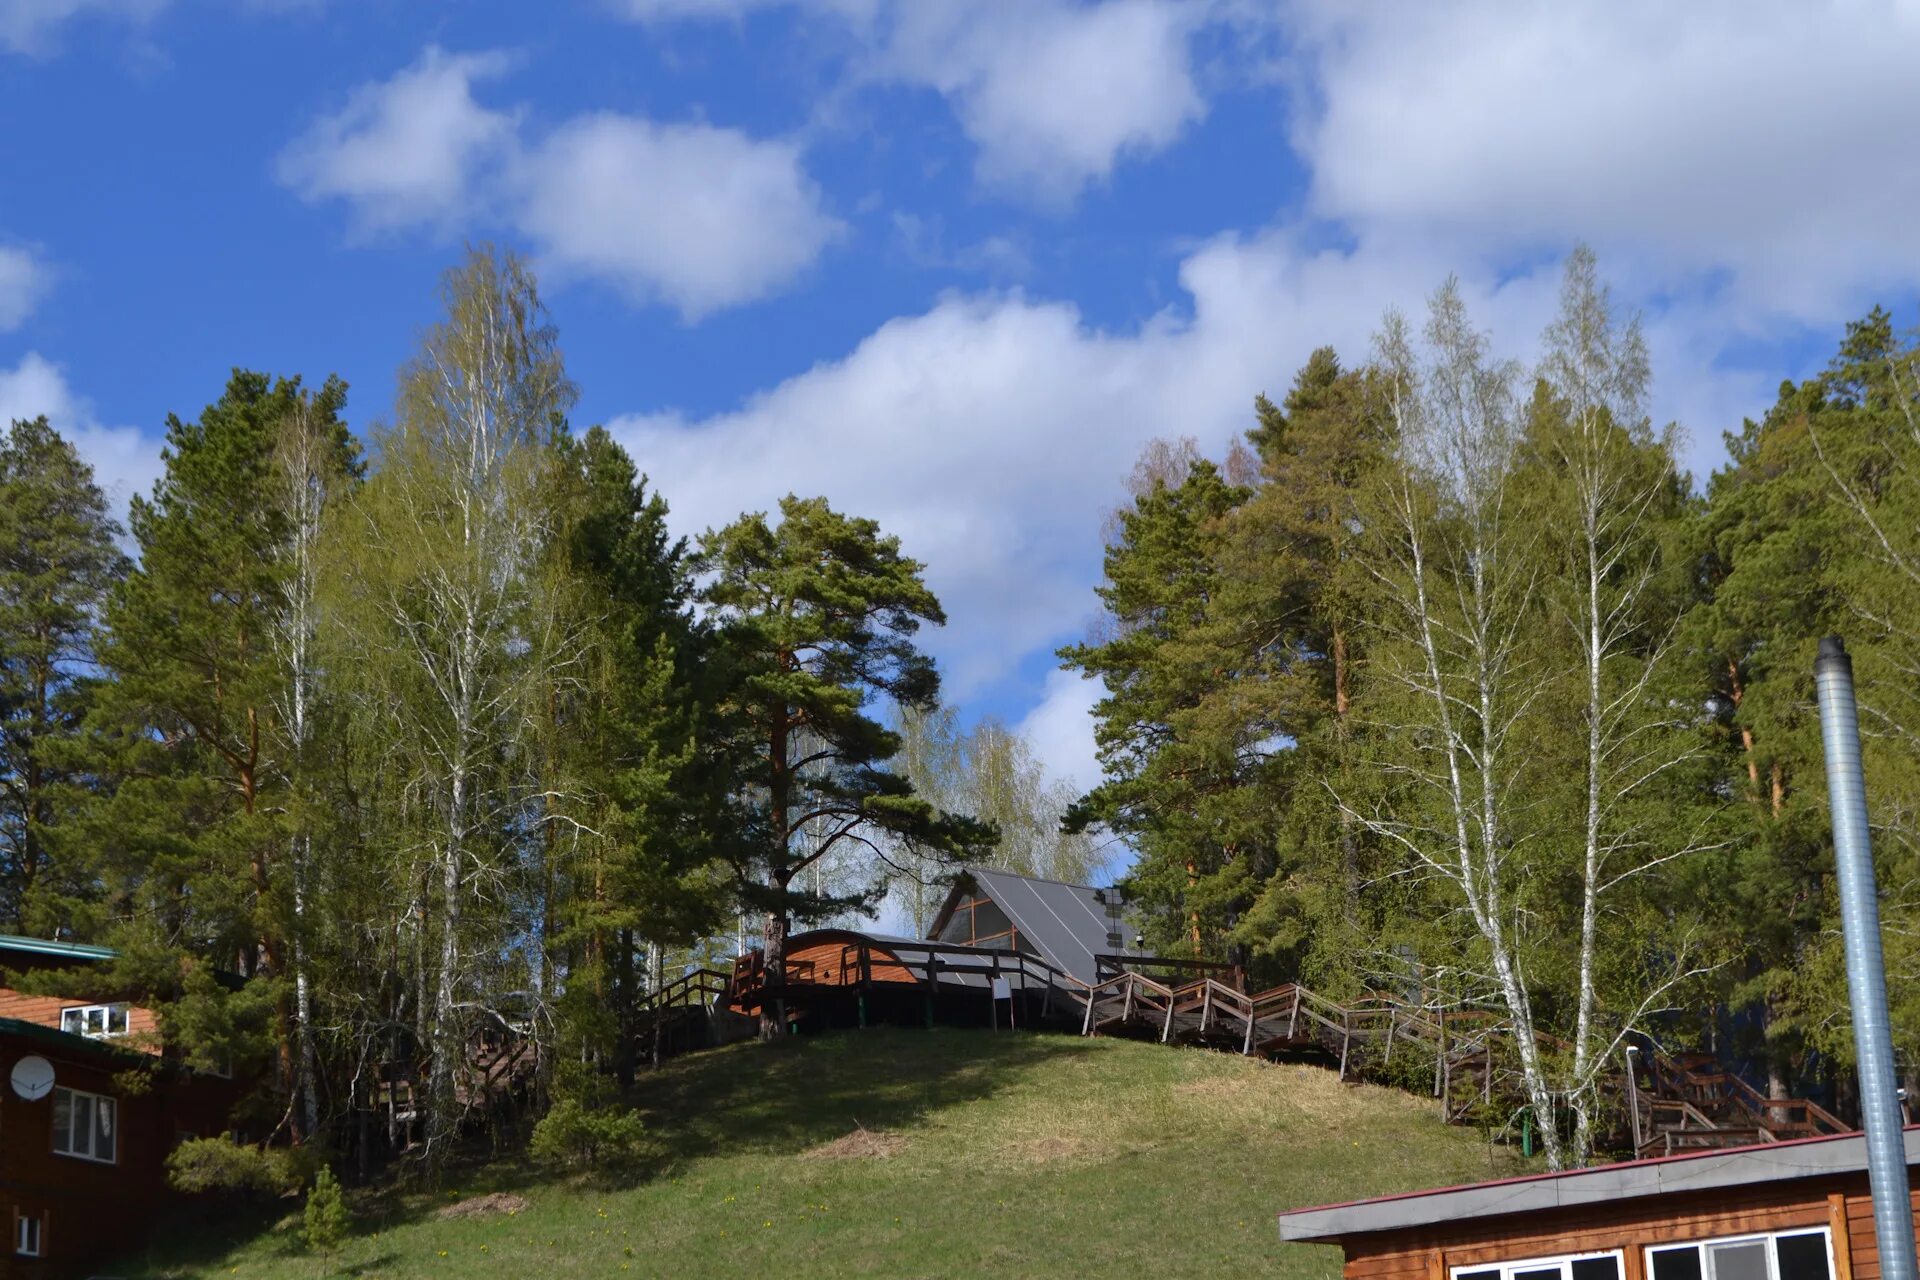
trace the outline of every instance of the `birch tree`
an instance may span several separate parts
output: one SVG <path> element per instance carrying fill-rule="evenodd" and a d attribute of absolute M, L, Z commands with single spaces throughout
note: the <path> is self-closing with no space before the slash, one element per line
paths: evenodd
<path fill-rule="evenodd" d="M 1539 717 L 1545 669 L 1529 642 L 1540 599 L 1535 550 L 1514 511 L 1519 415 L 1516 365 L 1492 357 L 1487 336 L 1472 327 L 1455 281 L 1433 295 L 1421 351 L 1400 316 L 1388 315 L 1376 352 L 1396 444 L 1368 504 L 1369 543 L 1362 562 L 1374 588 L 1367 617 L 1372 634 L 1370 729 L 1389 789 L 1365 808 L 1344 800 L 1341 807 L 1376 839 L 1400 849 L 1411 873 L 1444 888 L 1442 902 L 1468 919 L 1513 1032 L 1524 1095 L 1536 1116 L 1550 1165 L 1563 1168 L 1568 1155 L 1554 1122 L 1554 1090 L 1542 1055 L 1525 956 L 1525 863 L 1536 837 L 1528 800 L 1542 790 L 1528 738 Z"/>
<path fill-rule="evenodd" d="M 1578 933 L 1570 1073 L 1563 1086 L 1573 1117 L 1569 1159 L 1583 1164 L 1594 1136 L 1597 1079 L 1629 1030 L 1677 984 L 1696 974 L 1687 940 L 1671 932 L 1652 971 L 1633 972 L 1612 995 L 1627 1008 L 1602 1008 L 1603 912 L 1660 868 L 1711 846 L 1711 809 L 1688 823 L 1687 807 L 1664 804 L 1666 784 L 1704 758 L 1699 711 L 1671 687 L 1673 643 L 1686 600 L 1673 590 L 1663 544 L 1684 505 L 1685 484 L 1673 465 L 1671 440 L 1655 440 L 1644 408 L 1650 369 L 1637 319 L 1618 322 L 1590 249 L 1579 247 L 1565 265 L 1559 315 L 1547 331 L 1541 381 L 1547 398 L 1537 402 L 1529 444 L 1541 453 L 1560 490 L 1542 527 L 1558 547 L 1548 562 L 1554 606 L 1578 656 L 1583 797 L 1578 860 Z M 1632 918 L 1622 913 L 1613 922 L 1621 928 Z"/>
<path fill-rule="evenodd" d="M 1494 357 L 1451 283 L 1435 295 L 1419 350 L 1402 322 L 1391 316 L 1379 344 L 1381 375 L 1399 446 L 1365 512 L 1366 546 L 1359 558 L 1373 582 L 1368 693 L 1358 700 L 1386 790 L 1369 801 L 1342 799 L 1342 811 L 1402 857 L 1399 875 L 1438 891 L 1437 903 L 1470 926 L 1472 964 L 1509 1020 L 1523 1094 L 1553 1167 L 1585 1163 L 1596 1131 L 1598 1086 L 1626 1038 L 1699 973 L 1685 912 L 1662 908 L 1656 882 L 1667 867 L 1710 846 L 1711 808 L 1696 805 L 1701 739 L 1697 703 L 1674 685 L 1669 650 L 1686 598 L 1663 551 L 1685 497 L 1666 442 L 1653 440 L 1645 419 L 1646 357 L 1635 326 L 1617 324 L 1584 250 L 1569 260 L 1560 315 L 1548 333 L 1539 387 L 1528 405 L 1518 395 L 1519 366 Z"/>
<path fill-rule="evenodd" d="M 341 384 L 330 381 L 317 399 L 299 399 L 283 421 L 275 455 L 280 491 L 275 501 L 285 516 L 280 600 L 273 621 L 273 634 L 283 671 L 274 726 L 283 740 L 279 756 L 287 787 L 287 850 L 294 1035 L 294 1101 L 300 1138 L 310 1139 L 319 1131 L 319 1065 L 315 1031 L 312 905 L 316 817 L 321 805 L 319 707 L 324 673 L 319 654 L 324 616 L 324 524 L 343 493 L 362 473 L 358 447 L 337 415 L 345 391 Z"/>
<path fill-rule="evenodd" d="M 480 247 L 443 278 L 444 318 L 424 335 L 418 354 L 402 372 L 396 425 L 378 438 L 380 469 L 362 504 L 360 576 L 365 607 L 376 624 L 366 658 L 378 713 L 388 725 L 419 839 L 403 872 L 417 932 L 418 1035 L 430 1059 L 428 1155 L 452 1133 L 457 1117 L 456 1081 L 477 1016 L 491 1010 L 513 981 L 483 980 L 515 951 L 512 911 L 524 890 L 517 840 L 532 807 L 532 764 L 524 750 L 535 696 L 574 655 L 542 609 L 536 573 L 551 530 L 550 514 L 539 500 L 544 442 L 574 395 L 534 279 L 513 255 Z"/>

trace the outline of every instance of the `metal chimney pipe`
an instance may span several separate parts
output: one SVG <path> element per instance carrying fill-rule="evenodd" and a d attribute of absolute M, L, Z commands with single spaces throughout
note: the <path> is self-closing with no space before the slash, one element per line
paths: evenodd
<path fill-rule="evenodd" d="M 1838 635 L 1822 638 L 1814 670 L 1828 782 L 1858 1078 L 1881 1274 L 1887 1280 L 1916 1280 L 1915 1242 L 1901 1110 L 1898 1100 L 1874 871 L 1872 862 L 1851 661 Z"/>

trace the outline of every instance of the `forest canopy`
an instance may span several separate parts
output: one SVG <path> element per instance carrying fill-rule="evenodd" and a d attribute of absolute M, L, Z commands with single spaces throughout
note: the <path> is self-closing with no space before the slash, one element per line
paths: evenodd
<path fill-rule="evenodd" d="M 808 494 L 685 539 L 638 459 L 601 426 L 579 430 L 559 335 L 525 263 L 482 246 L 444 276 L 441 317 L 401 371 L 392 421 L 358 438 L 346 425 L 344 383 L 239 369 L 197 417 L 167 419 L 163 475 L 119 524 L 78 452 L 43 419 L 12 423 L 0 454 L 0 930 L 110 944 L 112 992 L 158 1009 L 164 1058 L 257 1079 L 248 1133 L 365 1151 L 351 1124 L 395 1070 L 419 1078 L 428 1161 L 459 1133 L 472 1044 L 508 1032 L 541 1045 L 539 1099 L 587 1105 L 634 1080 L 645 1000 L 688 966 L 754 945 L 777 961 L 793 928 L 885 910 L 922 928 L 963 863 L 1085 882 L 1114 871 L 1151 947 L 1345 995 L 1388 989 L 1443 1007 L 1491 1009 L 1520 1032 L 1525 1098 L 1555 1162 L 1586 1159 L 1600 1080 L 1632 1037 L 1716 1046 L 1786 1095 L 1847 1087 L 1850 1055 L 1811 671 L 1818 637 L 1842 631 L 1858 662 L 1899 1044 L 1920 1076 L 1920 679 L 1920 346 L 1879 309 L 1849 326 L 1831 363 L 1726 436 L 1727 463 L 1698 484 L 1676 462 L 1676 430 L 1651 420 L 1646 341 L 1578 249 L 1534 366 L 1503 357 L 1446 283 L 1418 321 L 1389 314 L 1368 352 L 1315 351 L 1276 399 L 1251 389 L 1246 435 L 1215 456 L 1176 435 L 1148 447 L 1107 527 L 1097 625 L 1059 658 L 1101 686 L 1093 722 L 1103 777 L 1086 795 L 1064 789 L 1017 731 L 947 706 L 923 634 L 946 620 L 921 563 L 877 522 Z"/>

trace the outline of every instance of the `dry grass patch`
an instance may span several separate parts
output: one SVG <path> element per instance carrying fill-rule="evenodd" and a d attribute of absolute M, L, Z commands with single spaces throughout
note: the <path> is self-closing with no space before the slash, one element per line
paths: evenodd
<path fill-rule="evenodd" d="M 902 1152 L 908 1144 L 904 1136 L 891 1133 L 870 1131 L 862 1127 L 842 1137 L 814 1147 L 801 1153 L 802 1159 L 888 1159 Z"/>
<path fill-rule="evenodd" d="M 1012 1150 L 1017 1161 L 1028 1164 L 1045 1164 L 1098 1157 L 1100 1152 L 1090 1143 L 1076 1136 L 1052 1135 L 1014 1143 Z"/>
<path fill-rule="evenodd" d="M 459 1220 L 497 1215 L 514 1215 L 524 1211 L 529 1207 L 529 1203 L 524 1197 L 508 1192 L 494 1192 L 438 1208 L 434 1216 L 441 1219 Z"/>

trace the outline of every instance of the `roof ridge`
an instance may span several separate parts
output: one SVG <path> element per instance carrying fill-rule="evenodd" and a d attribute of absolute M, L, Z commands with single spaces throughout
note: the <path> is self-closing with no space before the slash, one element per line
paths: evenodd
<path fill-rule="evenodd" d="M 1075 883 L 1046 877 L 1030 875 L 1005 869 L 982 865 L 963 864 L 961 869 L 971 874 L 977 875 L 983 872 L 990 875 L 1004 876 L 1032 882 L 1058 885 L 1064 887 L 1096 893 L 1112 889 L 1119 886 L 1095 886 Z"/>

